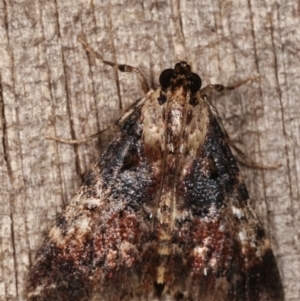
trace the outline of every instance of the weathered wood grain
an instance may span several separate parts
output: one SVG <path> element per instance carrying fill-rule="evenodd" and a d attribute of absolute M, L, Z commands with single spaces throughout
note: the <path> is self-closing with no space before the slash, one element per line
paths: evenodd
<path fill-rule="evenodd" d="M 45 135 L 52 135 L 68 139 L 85 137 L 107 127 L 121 114 L 120 106 L 125 108 L 143 94 L 137 78 L 131 74 L 119 74 L 88 56 L 76 38 L 82 35 L 105 59 L 138 66 L 152 85 L 157 85 L 159 74 L 163 69 L 173 67 L 178 60 L 187 60 L 202 77 L 204 84 L 213 83 L 230 84 L 259 73 L 261 78 L 236 90 L 216 97 L 215 103 L 233 140 L 237 141 L 251 159 L 266 165 L 283 164 L 280 168 L 273 170 L 242 169 L 252 198 L 270 236 L 282 276 L 287 301 L 300 300 L 300 248 L 299 244 L 300 208 L 299 107 L 298 100 L 300 92 L 300 4 L 293 0 L 279 1 L 272 0 L 264 2 L 259 0 L 237 1 L 103 1 L 97 0 L 65 1 L 5 1 L 0 2 L 0 106 L 1 110 L 0 177 L 1 184 L 0 211 L 0 300 L 22 300 L 26 275 L 36 252 L 57 216 L 63 209 L 79 187 L 85 173 L 91 168 L 111 136 L 103 135 L 96 141 L 77 146 L 65 145 L 46 140 Z"/>

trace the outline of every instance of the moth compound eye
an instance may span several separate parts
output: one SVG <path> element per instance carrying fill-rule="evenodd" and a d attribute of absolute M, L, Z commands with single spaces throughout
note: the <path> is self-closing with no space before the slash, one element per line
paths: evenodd
<path fill-rule="evenodd" d="M 196 74 L 195 73 L 191 73 L 189 77 L 189 79 L 191 91 L 193 93 L 197 92 L 201 88 L 202 82 L 201 78 Z"/>
<path fill-rule="evenodd" d="M 159 79 L 160 85 L 164 88 L 170 87 L 169 86 L 174 75 L 174 69 L 167 69 L 163 71 L 160 75 Z"/>

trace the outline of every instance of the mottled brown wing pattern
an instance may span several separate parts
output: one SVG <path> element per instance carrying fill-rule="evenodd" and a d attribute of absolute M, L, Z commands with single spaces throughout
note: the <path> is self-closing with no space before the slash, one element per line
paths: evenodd
<path fill-rule="evenodd" d="M 210 104 L 205 93 L 207 88 L 200 90 L 201 81 L 185 62 L 180 62 L 172 69 L 165 70 L 160 77 L 161 87 L 151 91 L 128 110 L 118 122 L 120 129 L 115 138 L 89 174 L 80 190 L 50 232 L 44 244 L 38 253 L 30 274 L 28 288 L 28 300 L 36 301 L 93 300 L 116 301 L 120 300 L 211 301 L 276 301 L 283 300 L 282 288 L 276 263 L 267 238 L 251 206 L 247 190 L 240 175 L 237 165 L 228 145 L 225 131 L 215 110 Z"/>

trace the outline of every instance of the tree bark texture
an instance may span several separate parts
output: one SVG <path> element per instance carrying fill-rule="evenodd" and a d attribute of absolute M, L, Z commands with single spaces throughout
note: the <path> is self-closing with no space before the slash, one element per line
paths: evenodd
<path fill-rule="evenodd" d="M 157 86 L 160 72 L 185 59 L 201 77 L 205 86 L 210 83 L 233 84 L 252 76 L 261 75 L 254 80 L 233 91 L 214 95 L 214 102 L 231 137 L 250 159 L 267 166 L 282 165 L 274 170 L 242 168 L 242 172 L 256 209 L 271 240 L 281 274 L 285 290 L 286 301 L 300 301 L 300 254 L 299 250 L 300 202 L 299 118 L 300 68 L 300 2 L 291 0 L 281 1 L 242 0 L 222 1 L 211 0 L 143 1 L 60 0 L 32 1 L 3 0 L 0 4 L 0 136 L 0 179 L 1 183 L 0 212 L 0 300 L 23 300 L 24 288 L 27 273 L 46 234 L 79 187 L 84 177 L 113 136 L 113 132 L 102 134 L 98 140 L 76 146 L 63 144 L 45 139 L 47 135 L 68 139 L 84 138 L 108 127 L 121 115 L 122 111 L 143 94 L 139 80 L 134 74 L 122 74 L 89 56 L 76 38 L 82 37 L 107 60 L 139 67 L 151 86 Z"/>

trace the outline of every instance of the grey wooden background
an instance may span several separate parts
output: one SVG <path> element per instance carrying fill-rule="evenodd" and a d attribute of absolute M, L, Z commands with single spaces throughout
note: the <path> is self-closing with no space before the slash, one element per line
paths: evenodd
<path fill-rule="evenodd" d="M 143 94 L 137 78 L 134 74 L 117 74 L 115 70 L 88 56 L 76 38 L 81 36 L 106 59 L 139 67 L 151 85 L 157 85 L 160 72 L 164 69 L 172 67 L 179 60 L 186 59 L 202 77 L 204 84 L 213 83 L 230 84 L 259 73 L 261 78 L 232 92 L 214 96 L 214 101 L 230 135 L 253 161 L 267 165 L 283 164 L 280 168 L 269 170 L 241 168 L 256 208 L 272 242 L 284 284 L 287 301 L 300 301 L 299 207 L 300 169 L 299 151 L 300 35 L 300 2 L 291 0 L 237 0 L 227 1 L 205 0 L 150 1 L 52 0 L 43 1 L 3 0 L 0 4 L 0 139 L 0 180 L 1 184 L 0 207 L 0 300 L 22 300 L 27 272 L 42 241 L 57 217 L 78 189 L 86 172 L 90 169 L 113 135 L 105 134 L 95 141 L 77 146 L 59 144 L 45 139 L 46 134 L 68 139 L 85 137 L 107 127 L 121 115 L 121 104 L 124 109 Z"/>

